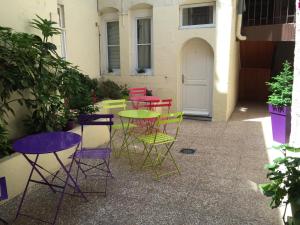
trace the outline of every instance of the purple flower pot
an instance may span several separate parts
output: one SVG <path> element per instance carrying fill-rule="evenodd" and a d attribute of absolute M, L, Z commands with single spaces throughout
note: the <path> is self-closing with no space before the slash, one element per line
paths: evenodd
<path fill-rule="evenodd" d="M 273 140 L 279 143 L 280 143 L 284 144 L 289 142 L 289 140 L 291 129 L 291 108 L 289 107 L 280 107 L 269 104 L 269 111 L 271 116 L 272 126 Z"/>

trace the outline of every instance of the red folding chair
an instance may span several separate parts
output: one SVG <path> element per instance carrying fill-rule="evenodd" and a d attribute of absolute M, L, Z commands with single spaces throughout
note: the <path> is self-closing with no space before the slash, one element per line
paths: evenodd
<path fill-rule="evenodd" d="M 159 100 L 157 101 L 153 101 L 142 106 L 144 107 L 148 109 L 148 110 L 152 110 L 153 111 L 158 109 L 156 108 L 161 108 L 162 110 L 166 109 L 168 111 L 165 113 L 169 113 L 170 111 L 170 109 L 172 105 L 172 99 L 164 99 L 160 101 Z M 164 113 L 166 112 L 161 112 Z"/>
<path fill-rule="evenodd" d="M 153 101 L 148 103 L 142 106 L 149 110 L 156 111 L 159 107 L 161 110 L 161 114 L 169 114 L 172 104 L 172 99 L 164 99 L 160 101 Z M 143 122 L 147 124 L 149 123 L 153 123 L 155 119 L 147 119 Z"/>
<path fill-rule="evenodd" d="M 147 91 L 146 87 L 142 87 L 144 88 L 131 88 L 127 89 L 129 90 L 129 98 L 131 99 L 132 97 L 139 96 L 146 96 Z"/>
<path fill-rule="evenodd" d="M 146 87 L 142 87 L 144 88 L 131 88 L 127 89 L 129 90 L 129 100 L 133 101 L 132 102 L 132 105 L 134 109 L 138 109 L 139 107 L 139 102 L 138 98 L 144 96 L 146 96 L 147 92 L 147 91 Z"/>

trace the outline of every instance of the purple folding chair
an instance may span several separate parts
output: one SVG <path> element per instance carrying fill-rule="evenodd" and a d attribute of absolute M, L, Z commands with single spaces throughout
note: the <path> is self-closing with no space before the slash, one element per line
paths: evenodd
<path fill-rule="evenodd" d="M 7 190 L 6 181 L 5 177 L 1 177 L 0 180 L 0 201 L 8 199 L 8 195 Z M 0 218 L 0 222 L 5 223 L 3 224 L 8 224 L 4 219 Z"/>
<path fill-rule="evenodd" d="M 79 115 L 79 123 L 81 126 L 81 134 L 82 138 L 81 147 L 75 153 L 74 158 L 75 156 L 75 161 L 78 167 L 77 169 L 76 180 L 77 182 L 79 171 L 81 171 L 84 175 L 86 179 L 89 176 L 100 176 L 105 175 L 105 190 L 100 192 L 93 191 L 82 191 L 85 193 L 103 193 L 106 197 L 107 186 L 107 182 L 109 177 L 113 178 L 110 168 L 109 163 L 112 150 L 111 149 L 111 138 L 113 121 L 112 120 L 114 116 L 113 114 L 94 114 L 90 115 Z M 84 132 L 85 126 L 108 126 L 109 130 L 109 143 L 108 147 L 104 147 L 88 148 L 83 145 L 84 136 Z M 89 164 L 92 159 L 100 161 L 95 165 Z M 98 174 L 89 174 L 92 170 L 97 170 L 101 172 Z"/>

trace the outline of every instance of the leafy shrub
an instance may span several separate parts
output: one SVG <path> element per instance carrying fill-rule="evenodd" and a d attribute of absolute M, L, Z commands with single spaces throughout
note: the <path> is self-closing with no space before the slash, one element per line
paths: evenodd
<path fill-rule="evenodd" d="M 272 105 L 281 107 L 286 106 L 291 106 L 292 100 L 293 77 L 293 70 L 291 64 L 287 61 L 286 60 L 283 64 L 283 68 L 281 72 L 277 76 L 273 77 L 271 81 L 266 83 L 269 87 L 270 94 L 268 98 L 268 102 L 266 103 L 272 104 Z"/>
<path fill-rule="evenodd" d="M 283 153 L 284 157 L 280 157 L 275 159 L 272 163 L 266 165 L 265 167 L 268 171 L 267 177 L 270 181 L 267 183 L 259 185 L 261 190 L 264 195 L 272 199 L 270 204 L 271 208 L 275 208 L 279 207 L 286 202 L 286 198 L 288 203 L 296 204 L 296 209 L 293 213 L 293 218 L 300 218 L 300 212 L 299 208 L 300 204 L 300 158 L 296 157 L 287 157 L 286 151 L 295 152 L 299 152 L 300 148 L 296 148 L 286 145 L 281 145 L 275 148 Z"/>
<path fill-rule="evenodd" d="M 4 125 L 0 123 L 0 159 L 2 155 L 3 156 L 8 155 L 12 152 L 12 149 L 10 141 L 8 139 L 8 133 Z"/>
<path fill-rule="evenodd" d="M 17 101 L 21 104 L 25 104 L 31 113 L 24 121 L 25 127 L 28 133 L 35 133 L 45 131 L 49 131 L 62 130 L 66 123 L 69 117 L 74 117 L 74 114 L 70 113 L 69 104 L 70 98 L 76 96 L 81 102 L 77 103 L 78 108 L 77 110 L 83 113 L 95 110 L 91 103 L 91 90 L 97 88 L 97 80 L 93 80 L 84 75 L 75 67 L 70 63 L 61 58 L 56 52 L 57 48 L 54 44 L 48 41 L 53 36 L 60 33 L 60 29 L 56 27 L 56 23 L 38 16 L 31 23 L 32 27 L 36 28 L 42 34 L 41 36 L 14 31 L 10 28 L 0 27 L 0 120 L 1 128 L 5 131 L 6 122 L 4 118 L 9 112 L 14 113 L 10 105 L 13 102 Z M 4 151 L 8 142 L 8 136 L 4 131 L 0 144 L 0 151 Z M 23 90 L 28 90 L 29 96 L 23 96 Z M 17 95 L 17 98 L 12 99 L 12 94 Z"/>
<path fill-rule="evenodd" d="M 129 93 L 128 89 L 126 85 L 119 85 L 116 83 L 110 80 L 106 80 L 104 81 L 100 81 L 96 90 L 96 94 L 97 98 L 101 100 L 106 99 L 117 99 L 128 98 Z"/>
<path fill-rule="evenodd" d="M 81 114 L 88 113 L 92 113 L 96 111 L 98 109 L 93 105 L 93 101 L 92 96 L 93 91 L 97 89 L 98 82 L 96 79 L 92 79 L 88 76 L 81 73 L 77 70 L 71 70 L 71 79 L 76 80 L 75 82 L 70 82 L 67 86 L 71 87 L 70 88 L 75 86 L 77 89 L 75 93 L 74 94 L 74 89 L 69 91 L 64 96 L 66 99 L 68 103 L 68 108 L 75 110 L 79 113 Z"/>

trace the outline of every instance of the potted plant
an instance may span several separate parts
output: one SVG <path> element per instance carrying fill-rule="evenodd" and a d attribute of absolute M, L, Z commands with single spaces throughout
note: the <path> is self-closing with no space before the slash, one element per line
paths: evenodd
<path fill-rule="evenodd" d="M 273 140 L 280 143 L 288 143 L 291 129 L 291 106 L 292 98 L 293 76 L 293 72 L 291 64 L 287 60 L 283 64 L 283 68 L 281 72 L 277 76 L 273 77 L 271 81 L 266 83 L 269 87 L 270 94 L 268 98 L 269 110 L 271 116 L 272 126 Z"/>
<path fill-rule="evenodd" d="M 283 152 L 284 157 L 278 158 L 274 160 L 271 164 L 267 164 L 265 167 L 268 171 L 267 177 L 270 181 L 269 183 L 261 184 L 260 187 L 261 190 L 264 195 L 272 198 L 270 205 L 272 208 L 276 208 L 280 206 L 285 203 L 291 205 L 292 213 L 292 217 L 293 225 L 300 225 L 300 162 L 300 158 L 296 157 L 286 157 L 286 151 L 299 152 L 300 150 L 299 148 L 294 148 L 287 145 L 282 145 L 277 148 Z"/>
<path fill-rule="evenodd" d="M 66 109 L 65 115 L 67 119 L 67 122 L 65 127 L 64 130 L 68 131 L 74 129 L 76 125 L 77 121 L 78 113 L 77 114 L 76 110 L 68 109 Z"/>
<path fill-rule="evenodd" d="M 143 68 L 138 68 L 137 71 L 137 73 L 145 73 L 147 71 Z"/>

